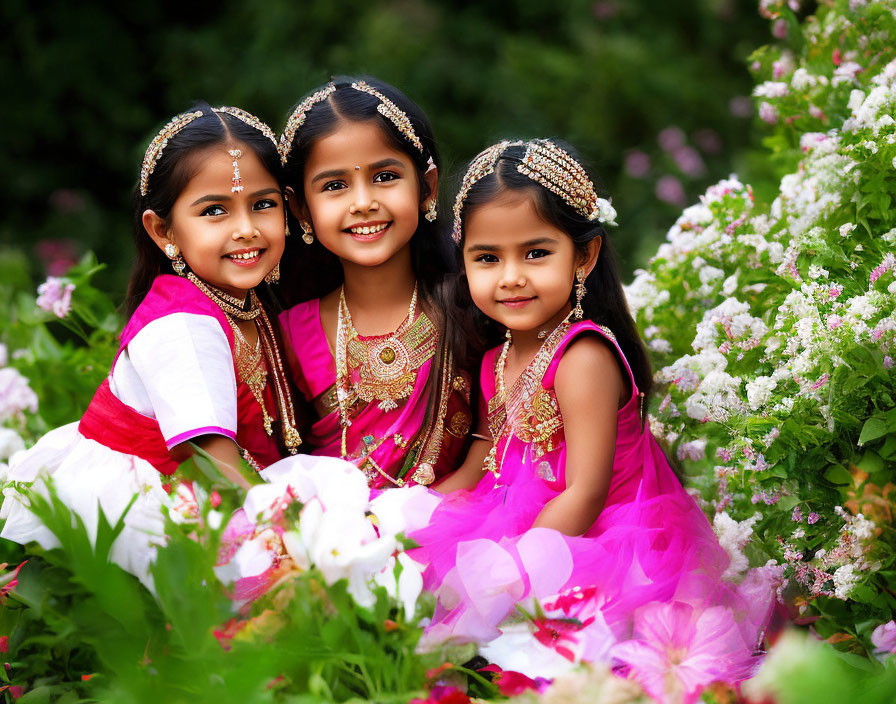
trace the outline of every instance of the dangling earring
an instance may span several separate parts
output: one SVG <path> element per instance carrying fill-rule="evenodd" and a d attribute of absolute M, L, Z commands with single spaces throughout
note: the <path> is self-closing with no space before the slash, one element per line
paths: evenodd
<path fill-rule="evenodd" d="M 302 238 L 305 243 L 309 245 L 314 242 L 313 231 L 312 225 L 305 221 L 300 221 L 300 226 L 303 232 Z"/>
<path fill-rule="evenodd" d="M 165 247 L 165 254 L 171 261 L 173 270 L 180 276 L 185 276 L 184 272 L 187 264 L 181 255 L 179 248 L 176 244 L 169 242 Z"/>
<path fill-rule="evenodd" d="M 437 207 L 437 203 L 435 197 L 429 201 L 430 202 L 424 215 L 425 219 L 430 222 L 434 222 L 438 218 Z"/>
<path fill-rule="evenodd" d="M 291 235 L 290 229 L 289 228 L 288 221 L 286 221 L 285 226 L 285 236 L 288 237 Z"/>
<path fill-rule="evenodd" d="M 582 300 L 586 293 L 586 288 L 585 283 L 586 275 L 584 267 L 581 267 L 577 269 L 575 274 L 577 283 L 575 287 L 576 304 L 573 310 L 573 317 L 578 321 L 582 320 L 584 313 L 581 304 Z"/>
<path fill-rule="evenodd" d="M 272 284 L 277 283 L 280 279 L 280 272 L 279 261 L 275 266 L 269 273 L 265 275 L 264 279 L 268 284 Z"/>

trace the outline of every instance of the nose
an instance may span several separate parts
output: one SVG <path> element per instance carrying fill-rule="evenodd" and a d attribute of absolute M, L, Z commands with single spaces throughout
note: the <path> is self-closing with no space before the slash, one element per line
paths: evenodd
<path fill-rule="evenodd" d="M 235 223 L 235 228 L 232 234 L 233 240 L 250 239 L 260 236 L 260 232 L 253 222 L 249 212 L 243 212 L 238 218 Z"/>
<path fill-rule="evenodd" d="M 354 198 L 349 208 L 349 213 L 354 214 L 378 210 L 379 206 L 378 202 L 373 197 L 373 193 L 370 184 L 358 177 L 359 184 L 354 188 Z"/>
<path fill-rule="evenodd" d="M 518 264 L 512 261 L 507 261 L 502 268 L 499 283 L 500 288 L 514 288 L 526 286 L 526 279 L 522 267 Z"/>

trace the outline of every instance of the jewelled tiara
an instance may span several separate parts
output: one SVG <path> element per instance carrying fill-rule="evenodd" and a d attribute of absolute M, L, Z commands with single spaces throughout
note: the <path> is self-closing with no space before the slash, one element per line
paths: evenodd
<path fill-rule="evenodd" d="M 358 81 L 350 84 L 352 89 L 372 95 L 380 102 L 376 110 L 390 121 L 401 134 L 423 155 L 424 146 L 416 134 L 410 119 L 404 111 L 378 90 L 363 81 Z M 325 100 L 336 90 L 335 84 L 331 81 L 325 87 L 309 96 L 296 107 L 288 119 L 280 140 L 279 149 L 281 160 L 284 165 L 287 163 L 296 133 L 305 121 L 307 114 L 316 104 Z"/>
<path fill-rule="evenodd" d="M 485 149 L 472 160 L 463 178 L 453 209 L 454 220 L 452 234 L 455 243 L 460 244 L 462 233 L 462 208 L 471 188 L 484 177 L 494 172 L 498 161 L 507 148 L 525 145 L 526 149 L 522 159 L 511 158 L 517 163 L 517 171 L 561 197 L 569 206 L 586 219 L 614 226 L 616 213 L 608 200 L 597 196 L 594 186 L 583 167 L 566 151 L 547 139 L 534 139 L 527 142 L 504 140 Z"/>
<path fill-rule="evenodd" d="M 199 110 L 179 114 L 165 125 L 150 143 L 145 153 L 141 168 L 139 185 L 141 196 L 146 196 L 148 192 L 148 180 L 153 171 L 170 139 L 196 119 L 203 116 L 203 112 Z M 258 118 L 244 110 L 230 106 L 212 108 L 213 113 L 225 113 L 236 118 L 259 131 L 277 147 L 276 137 L 272 129 Z"/>

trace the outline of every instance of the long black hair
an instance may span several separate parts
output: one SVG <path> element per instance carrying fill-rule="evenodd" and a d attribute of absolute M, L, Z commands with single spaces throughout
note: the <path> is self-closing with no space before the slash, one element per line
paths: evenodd
<path fill-rule="evenodd" d="M 531 198 L 537 213 L 545 222 L 568 234 L 580 255 L 587 255 L 589 241 L 600 237 L 601 245 L 596 265 L 585 281 L 587 291 L 582 301 L 584 318 L 609 328 L 614 334 L 630 366 L 639 390 L 649 396 L 652 383 L 652 375 L 648 356 L 626 302 L 618 270 L 617 260 L 605 227 L 600 222 L 589 220 L 574 209 L 562 198 L 517 170 L 527 148 L 525 143 L 507 147 L 499 157 L 493 173 L 484 176 L 469 189 L 461 212 L 461 232 L 470 213 L 510 191 L 523 193 Z M 460 300 L 466 299 L 467 315 L 458 314 L 455 337 L 450 344 L 461 348 L 468 347 L 470 338 L 489 344 L 496 344 L 501 332 L 496 325 L 473 306 L 465 276 L 459 275 L 456 280 L 456 297 Z M 560 140 L 550 140 L 569 153 L 579 164 L 583 163 L 573 148 Z M 471 323 L 477 335 L 464 334 L 464 328 L 470 329 Z M 457 250 L 458 259 L 462 262 L 462 241 Z"/>
<path fill-rule="evenodd" d="M 345 122 L 370 122 L 379 126 L 390 144 L 410 158 L 416 170 L 420 193 L 419 202 L 423 203 L 433 195 L 424 175 L 433 164 L 438 169 L 441 163 L 431 124 L 423 110 L 398 89 L 378 79 L 367 76 L 338 76 L 331 80 L 335 90 L 307 111 L 304 122 L 295 133 L 288 147 L 288 158 L 285 165 L 285 185 L 293 189 L 300 201 L 304 202 L 304 170 L 312 148 L 321 139 L 334 133 Z M 335 289 L 342 281 L 342 269 L 337 257 L 328 251 L 316 239 L 311 245 L 296 247 L 290 255 L 284 258 L 281 291 L 286 305 L 321 297 Z M 410 242 L 412 263 L 418 283 L 419 295 L 437 309 L 438 287 L 446 266 L 446 251 L 438 236 L 436 223 L 427 221 L 420 212 L 418 226 Z M 382 104 L 377 96 L 352 88 L 352 83 L 363 82 L 393 102 L 407 117 L 423 148 L 419 149 L 387 118 L 377 110 Z M 299 232 L 299 225 L 290 212 L 290 229 Z M 326 87 L 322 86 L 307 94 L 312 95 Z M 303 97 L 290 112 L 303 102 Z"/>
<path fill-rule="evenodd" d="M 125 309 L 128 319 L 148 293 L 156 277 L 163 273 L 173 273 L 169 260 L 145 230 L 142 219 L 144 211 L 151 210 L 164 220 L 168 219 L 175 202 L 199 168 L 201 152 L 215 146 L 239 142 L 254 153 L 279 184 L 282 184 L 282 169 L 276 145 L 258 129 L 225 112 L 216 112 L 204 101 L 193 106 L 188 112 L 202 112 L 201 116 L 190 122 L 169 139 L 148 178 L 146 195 L 142 195 L 139 184 L 134 191 L 133 232 L 136 255 L 128 287 Z M 263 301 L 269 305 L 273 302 L 267 287 L 259 287 L 258 292 Z"/>

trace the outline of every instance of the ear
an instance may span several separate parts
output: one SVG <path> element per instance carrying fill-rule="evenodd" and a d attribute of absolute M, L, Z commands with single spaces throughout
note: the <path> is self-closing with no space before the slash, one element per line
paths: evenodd
<path fill-rule="evenodd" d="M 601 247 L 602 241 L 602 237 L 597 236 L 590 240 L 586 246 L 586 252 L 582 259 L 580 259 L 579 267 L 585 267 L 586 277 L 592 272 L 596 265 Z"/>
<path fill-rule="evenodd" d="M 300 221 L 310 221 L 310 215 L 307 210 L 307 207 L 300 200 L 292 187 L 285 187 L 284 194 L 289 210 L 296 219 Z"/>
<path fill-rule="evenodd" d="M 154 210 L 146 209 L 142 215 L 142 223 L 146 232 L 163 252 L 166 245 L 174 241 L 173 234 L 163 218 L 157 215 Z"/>
<path fill-rule="evenodd" d="M 439 180 L 437 167 L 433 166 L 424 174 L 423 178 L 429 189 L 429 196 L 420 203 L 420 211 L 426 211 L 431 200 L 438 198 L 438 184 Z"/>

